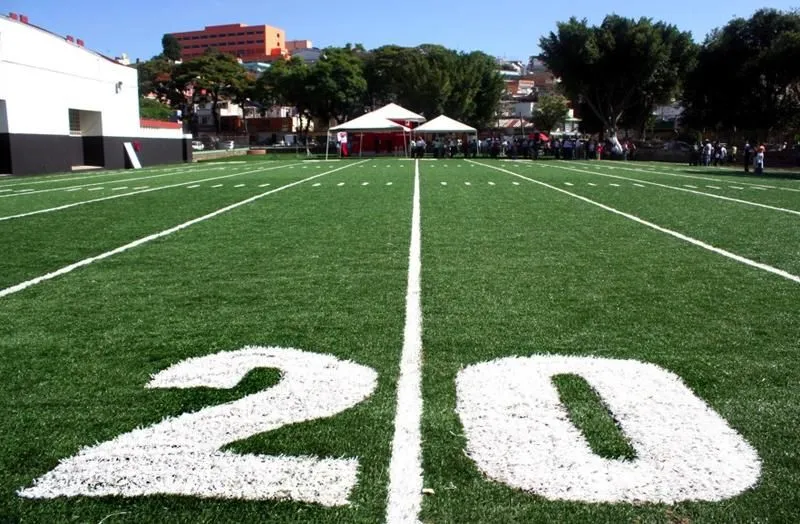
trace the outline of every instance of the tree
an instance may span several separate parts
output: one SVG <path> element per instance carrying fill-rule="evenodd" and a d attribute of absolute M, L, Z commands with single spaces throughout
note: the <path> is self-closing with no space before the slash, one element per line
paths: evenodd
<path fill-rule="evenodd" d="M 655 104 L 666 103 L 678 93 L 683 78 L 692 65 L 696 54 L 696 48 L 688 32 L 681 32 L 674 26 L 644 18 L 635 20 L 609 14 L 599 26 L 588 27 L 586 19 L 580 20 L 573 17 L 567 22 L 559 22 L 557 31 L 540 39 L 541 59 L 556 76 L 561 78 L 561 87 L 570 99 L 584 104 L 602 121 L 606 136 L 620 149 L 617 132 L 626 114 L 635 108 L 645 106 L 651 111 Z"/>
<path fill-rule="evenodd" d="M 456 119 L 464 121 L 476 127 L 483 127 L 494 117 L 504 87 L 493 58 L 481 52 L 461 53 L 436 45 L 425 44 L 414 48 L 407 48 L 391 45 L 375 49 L 365 57 L 364 71 L 367 82 L 367 104 L 374 108 L 392 102 L 412 108 L 429 118 L 445 113 Z"/>
<path fill-rule="evenodd" d="M 310 88 L 312 70 L 308 64 L 299 57 L 294 57 L 290 60 L 276 62 L 259 78 L 255 89 L 260 101 L 266 105 L 279 104 L 296 107 L 302 130 L 307 133 L 313 116 L 311 111 L 315 104 Z M 302 124 L 305 117 L 305 125 Z"/>
<path fill-rule="evenodd" d="M 140 112 L 140 117 L 142 118 L 165 121 L 170 119 L 175 112 L 170 106 L 153 99 L 142 97 L 139 102 Z"/>
<path fill-rule="evenodd" d="M 335 119 L 337 123 L 341 123 L 363 112 L 365 95 L 367 91 L 367 83 L 364 77 L 364 64 L 356 48 L 351 47 L 339 48 L 331 47 L 324 50 L 321 59 L 312 66 L 309 81 L 310 96 L 313 100 L 312 112 L 315 116 L 326 120 Z"/>
<path fill-rule="evenodd" d="M 247 72 L 236 60 L 233 56 L 210 49 L 201 56 L 184 62 L 176 66 L 173 77 L 174 85 L 182 91 L 187 88 L 192 87 L 194 101 L 207 100 L 212 103 L 212 118 L 217 129 L 219 132 L 218 104 L 221 97 L 231 97 L 247 80 Z"/>
<path fill-rule="evenodd" d="M 563 123 L 568 111 L 568 100 L 563 95 L 557 94 L 542 95 L 536 104 L 535 110 L 533 114 L 533 119 L 537 128 L 541 131 L 549 133 L 558 123 Z"/>
<path fill-rule="evenodd" d="M 159 102 L 167 104 L 177 108 L 185 102 L 185 97 L 182 90 L 178 89 L 173 80 L 174 64 L 162 56 L 158 55 L 150 60 L 141 62 L 136 65 L 138 74 L 139 92 L 141 96 L 146 96 L 152 93 Z"/>
<path fill-rule="evenodd" d="M 165 34 L 162 38 L 162 56 L 169 60 L 174 61 L 180 60 L 181 56 L 182 48 L 176 37 L 171 34 Z"/>
<path fill-rule="evenodd" d="M 239 106 L 242 111 L 242 117 L 245 133 L 249 134 L 247 119 L 247 108 L 249 103 L 255 99 L 257 93 L 256 84 L 256 78 L 254 74 L 246 73 L 245 76 L 232 84 L 229 93 L 232 102 Z"/>
<path fill-rule="evenodd" d="M 756 132 L 764 140 L 772 129 L 785 129 L 800 125 L 800 69 L 796 66 L 800 61 L 800 14 L 796 12 L 783 12 L 772 9 L 760 9 L 750 19 L 735 18 L 721 29 L 714 30 L 706 39 L 698 55 L 697 65 L 688 75 L 682 101 L 685 109 L 684 117 L 689 125 L 698 128 L 709 127 L 730 129 L 743 128 Z"/>

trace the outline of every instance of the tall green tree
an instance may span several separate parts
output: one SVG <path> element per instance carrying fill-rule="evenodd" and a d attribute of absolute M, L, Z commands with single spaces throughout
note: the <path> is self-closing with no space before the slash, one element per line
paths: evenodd
<path fill-rule="evenodd" d="M 175 67 L 173 78 L 175 87 L 182 91 L 187 88 L 193 88 L 195 101 L 208 100 L 212 105 L 212 116 L 215 126 L 219 132 L 218 104 L 222 97 L 231 98 L 247 80 L 247 71 L 236 60 L 233 56 L 210 49 L 206 53 L 196 58 L 183 62 Z"/>
<path fill-rule="evenodd" d="M 411 108 L 429 118 L 445 113 L 453 118 L 464 121 L 476 127 L 483 127 L 494 118 L 503 90 L 503 82 L 497 70 L 494 59 L 481 52 L 461 53 L 436 45 L 425 44 L 414 48 L 407 48 L 391 45 L 375 49 L 365 57 L 364 73 L 368 84 L 367 93 L 368 104 L 374 108 L 392 102 Z"/>
<path fill-rule="evenodd" d="M 139 62 L 136 66 L 138 74 L 139 92 L 141 96 L 146 96 L 150 94 L 154 94 L 159 102 L 170 105 L 173 107 L 179 107 L 186 101 L 182 90 L 178 88 L 173 80 L 175 65 L 163 56 L 159 55 L 147 61 Z"/>
<path fill-rule="evenodd" d="M 505 91 L 505 83 L 496 68 L 494 58 L 482 52 L 473 52 L 461 56 L 461 66 L 466 82 L 472 82 L 471 102 L 466 112 L 457 118 L 478 129 L 485 128 L 495 121 L 498 113 L 500 100 Z M 456 91 L 460 91 L 465 85 L 464 80 L 457 85 Z"/>
<path fill-rule="evenodd" d="M 321 58 L 311 68 L 309 79 L 310 96 L 314 102 L 311 110 L 315 116 L 326 120 L 335 119 L 338 124 L 362 113 L 364 109 L 364 101 L 367 90 L 367 82 L 364 76 L 364 61 L 360 55 L 360 51 L 353 47 L 337 48 L 331 47 L 324 50 Z"/>
<path fill-rule="evenodd" d="M 255 88 L 260 101 L 266 105 L 278 104 L 295 107 L 298 113 L 303 131 L 308 132 L 313 116 L 313 110 L 315 103 L 311 88 L 312 68 L 298 56 L 286 61 L 276 61 L 258 80 Z"/>
<path fill-rule="evenodd" d="M 645 106 L 651 110 L 657 104 L 668 102 L 679 93 L 683 79 L 695 60 L 696 48 L 689 33 L 680 31 L 674 26 L 644 18 L 636 20 L 609 14 L 599 26 L 588 26 L 586 19 L 580 20 L 574 17 L 557 25 L 557 30 L 540 39 L 541 59 L 555 75 L 561 79 L 561 87 L 570 99 L 586 105 L 603 124 L 607 137 L 619 147 L 617 133 L 626 114 L 638 107 Z"/>
<path fill-rule="evenodd" d="M 149 98 L 141 97 L 139 102 L 140 112 L 140 117 L 148 119 L 159 120 L 165 121 L 170 119 L 174 113 L 174 111 L 170 106 L 158 101 Z"/>
<path fill-rule="evenodd" d="M 257 89 L 256 86 L 256 76 L 248 71 L 242 79 L 232 85 L 229 94 L 231 101 L 242 109 L 242 117 L 245 133 L 249 134 L 248 123 L 248 104 L 256 100 Z"/>
<path fill-rule="evenodd" d="M 763 140 L 774 130 L 783 130 L 800 125 L 800 21 L 800 12 L 784 12 L 772 9 L 760 9 L 748 19 L 738 18 L 732 20 L 722 28 L 714 31 L 707 37 L 699 53 L 697 65 L 688 75 L 683 96 L 684 114 L 687 123 L 698 129 L 703 127 L 751 130 Z"/>
<path fill-rule="evenodd" d="M 162 55 L 169 60 L 176 61 L 180 59 L 182 49 L 181 45 L 175 36 L 171 34 L 165 34 L 162 38 Z"/>
<path fill-rule="evenodd" d="M 532 116 L 534 123 L 539 130 L 549 133 L 557 124 L 562 123 L 567 115 L 568 109 L 568 100 L 561 94 L 555 93 L 541 96 L 536 104 L 535 110 Z"/>

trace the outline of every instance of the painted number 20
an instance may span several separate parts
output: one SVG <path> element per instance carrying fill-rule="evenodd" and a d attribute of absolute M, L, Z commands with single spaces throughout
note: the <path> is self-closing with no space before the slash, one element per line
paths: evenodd
<path fill-rule="evenodd" d="M 677 376 L 651 364 L 634 361 L 549 355 L 511 357 L 473 365 L 461 371 L 457 379 L 457 409 L 467 436 L 467 452 L 481 471 L 491 479 L 550 499 L 590 502 L 675 502 L 683 500 L 720 500 L 737 495 L 754 484 L 761 473 L 757 453 L 723 419 L 687 388 Z M 376 388 L 377 373 L 370 368 L 325 355 L 287 348 L 249 347 L 182 361 L 153 376 L 147 388 L 233 388 L 254 368 L 277 368 L 283 373 L 279 384 L 238 400 L 180 415 L 84 449 L 19 492 L 22 497 L 188 495 L 207 498 L 288 499 L 331 506 L 345 505 L 357 481 L 358 459 L 251 455 L 243 455 L 221 450 L 227 444 L 290 424 L 336 415 L 366 399 Z M 637 453 L 633 461 L 606 459 L 593 454 L 581 432 L 572 424 L 551 379 L 558 374 L 579 374 L 597 391 Z"/>

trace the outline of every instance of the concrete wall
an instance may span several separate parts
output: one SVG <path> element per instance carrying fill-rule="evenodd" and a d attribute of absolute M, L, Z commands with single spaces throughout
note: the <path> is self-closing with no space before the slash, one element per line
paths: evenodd
<path fill-rule="evenodd" d="M 46 31 L 0 16 L 0 80 L 0 98 L 6 101 L 8 132 L 45 135 L 69 135 L 68 109 L 73 109 L 102 112 L 102 127 L 104 134 L 112 136 L 136 136 L 139 126 L 139 110 L 137 72 L 134 68 L 124 66 Z"/>
<path fill-rule="evenodd" d="M 138 141 L 147 146 L 140 156 L 143 166 L 191 160 L 190 143 L 180 129 L 144 130 L 140 127 L 137 71 L 40 28 L 0 15 L 0 173 L 24 174 L 67 171 L 76 165 L 93 165 L 109 168 L 124 167 L 125 159 L 121 143 Z M 70 108 L 80 113 L 80 132 L 70 132 Z"/>

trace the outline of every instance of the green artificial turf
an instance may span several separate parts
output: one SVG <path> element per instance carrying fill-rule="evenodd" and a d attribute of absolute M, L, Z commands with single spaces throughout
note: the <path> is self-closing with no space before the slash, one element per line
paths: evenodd
<path fill-rule="evenodd" d="M 406 159 L 316 162 L 248 160 L 246 164 L 215 162 L 182 173 L 135 182 L 109 182 L 135 177 L 128 171 L 82 181 L 58 177 L 0 180 L 0 186 L 57 190 L 0 199 L 0 217 L 105 196 L 119 184 L 160 186 L 253 171 L 228 178 L 119 198 L 0 222 L 0 289 L 99 254 L 275 188 L 341 167 L 346 168 L 270 195 L 190 227 L 0 299 L 0 406 L 0 522 L 341 522 L 381 522 L 385 519 L 398 377 L 403 340 L 413 187 L 414 163 Z M 790 273 L 800 274 L 800 217 L 777 211 L 553 167 L 577 167 L 571 162 L 501 162 L 450 159 L 420 162 L 422 235 L 423 395 L 422 442 L 425 494 L 420 518 L 425 523 L 603 522 L 793 522 L 800 511 L 800 284 L 695 246 L 555 190 L 488 167 L 497 167 L 546 183 Z M 466 435 L 456 412 L 456 375 L 466 366 L 514 355 L 558 354 L 641 360 L 675 373 L 756 449 L 763 465 L 758 485 L 726 501 L 673 504 L 594 504 L 548 500 L 486 478 L 466 453 Z M 369 398 L 334 416 L 286 426 L 226 446 L 237 453 L 359 458 L 359 477 L 348 506 L 328 508 L 299 502 L 222 500 L 175 496 L 23 499 L 15 493 L 80 449 L 179 414 L 230 401 L 274 385 L 280 378 L 276 369 L 255 369 L 235 389 L 144 389 L 152 375 L 186 358 L 239 349 L 248 345 L 291 347 L 348 359 L 377 371 L 379 385 Z M 560 374 L 553 382 L 571 419 L 598 456 L 634 461 L 637 453 L 596 392 L 580 376 Z M 681 187 L 715 182 L 619 170 L 619 163 L 599 163 L 588 170 Z M 747 190 L 747 200 L 800 210 L 800 191 Z M 104 190 L 65 192 L 65 188 L 101 181 Z M 794 179 L 764 179 L 757 183 L 794 189 Z M 666 172 L 684 173 L 678 166 L 627 163 Z M 165 173 L 165 169 L 142 170 L 141 177 Z"/>

